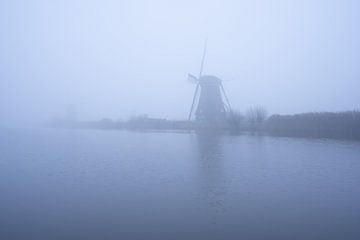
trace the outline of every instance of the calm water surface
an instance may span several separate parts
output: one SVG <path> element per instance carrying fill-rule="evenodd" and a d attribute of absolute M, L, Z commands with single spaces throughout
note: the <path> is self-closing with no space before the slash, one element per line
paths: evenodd
<path fill-rule="evenodd" d="M 241 136 L 232 136 L 209 133 L 136 132 L 120 131 L 30 129 L 0 129 L 0 239 L 196 239 L 360 239 L 360 143 L 343 141 L 266 137 L 245 135 Z"/>

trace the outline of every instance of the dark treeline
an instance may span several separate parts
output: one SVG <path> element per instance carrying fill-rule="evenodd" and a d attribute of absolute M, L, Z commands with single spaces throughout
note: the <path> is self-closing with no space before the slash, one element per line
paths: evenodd
<path fill-rule="evenodd" d="M 194 129 L 195 127 L 195 123 L 193 122 L 178 120 L 171 120 L 156 118 L 150 118 L 146 115 L 140 115 L 130 118 L 128 121 L 124 122 L 124 127 L 128 129 L 150 129 L 157 130 L 155 129 L 164 130 L 185 130 Z"/>
<path fill-rule="evenodd" d="M 334 112 L 319 112 L 290 115 L 280 115 L 276 114 L 268 117 L 265 109 L 261 107 L 250 108 L 244 116 L 239 112 L 233 111 L 227 115 L 225 122 L 217 123 L 206 123 L 197 121 L 175 120 L 171 120 L 156 118 L 151 118 L 146 115 L 135 116 L 125 121 L 120 120 L 116 121 L 109 119 L 105 119 L 98 121 L 75 121 L 63 120 L 53 121 L 49 124 L 53 127 L 78 128 L 97 129 L 119 129 L 142 130 L 187 130 L 210 129 L 216 129 L 226 131 L 235 134 L 243 132 L 258 132 L 262 134 L 267 134 L 280 136 L 301 137 L 338 138 L 360 140 L 360 111 Z"/>
<path fill-rule="evenodd" d="M 197 128 L 198 123 L 181 120 L 170 120 L 159 118 L 151 118 L 144 114 L 145 115 L 134 116 L 127 120 L 117 120 L 115 121 L 111 119 L 106 118 L 99 121 L 71 121 L 64 119 L 50 121 L 47 125 L 53 127 L 59 128 L 92 129 L 119 129 L 142 130 L 191 130 Z"/>
<path fill-rule="evenodd" d="M 271 134 L 289 136 L 318 137 L 329 138 L 360 139 L 360 111 L 349 111 L 345 112 L 319 112 L 290 115 L 272 115 L 266 122 L 266 130 Z"/>

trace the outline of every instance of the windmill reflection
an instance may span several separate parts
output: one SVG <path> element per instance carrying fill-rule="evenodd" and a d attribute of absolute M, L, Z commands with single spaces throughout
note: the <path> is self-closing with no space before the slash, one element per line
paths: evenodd
<path fill-rule="evenodd" d="M 223 205 L 225 194 L 225 184 L 223 170 L 224 172 L 224 165 L 223 167 L 224 160 L 222 152 L 221 137 L 221 133 L 217 131 L 203 130 L 196 133 L 199 157 L 198 166 L 198 173 L 200 185 L 202 193 L 209 205 L 217 211 L 223 211 Z"/>

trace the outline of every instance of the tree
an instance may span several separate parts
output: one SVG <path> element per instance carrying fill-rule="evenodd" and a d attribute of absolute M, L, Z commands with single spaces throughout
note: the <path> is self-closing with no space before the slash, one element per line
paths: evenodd
<path fill-rule="evenodd" d="M 256 106 L 256 107 L 249 108 L 247 111 L 246 117 L 248 122 L 251 124 L 260 124 L 264 122 L 267 118 L 267 111 L 264 107 L 260 106 Z"/>

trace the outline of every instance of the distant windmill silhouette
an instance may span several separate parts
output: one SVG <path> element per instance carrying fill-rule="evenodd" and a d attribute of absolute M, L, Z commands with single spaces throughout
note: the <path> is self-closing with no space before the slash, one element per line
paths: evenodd
<path fill-rule="evenodd" d="M 231 107 L 229 101 L 222 84 L 222 80 L 215 76 L 209 75 L 202 75 L 206 54 L 207 44 L 205 43 L 201 64 L 199 77 L 197 79 L 194 75 L 188 74 L 188 80 L 196 85 L 195 91 L 189 115 L 188 120 L 190 121 L 193 114 L 194 107 L 197 100 L 197 96 L 200 88 L 200 96 L 197 104 L 197 108 L 195 114 L 196 120 L 200 121 L 209 122 L 215 122 L 222 121 L 225 119 L 227 111 L 231 111 Z M 223 100 L 222 95 L 224 96 L 226 103 L 225 105 Z"/>

